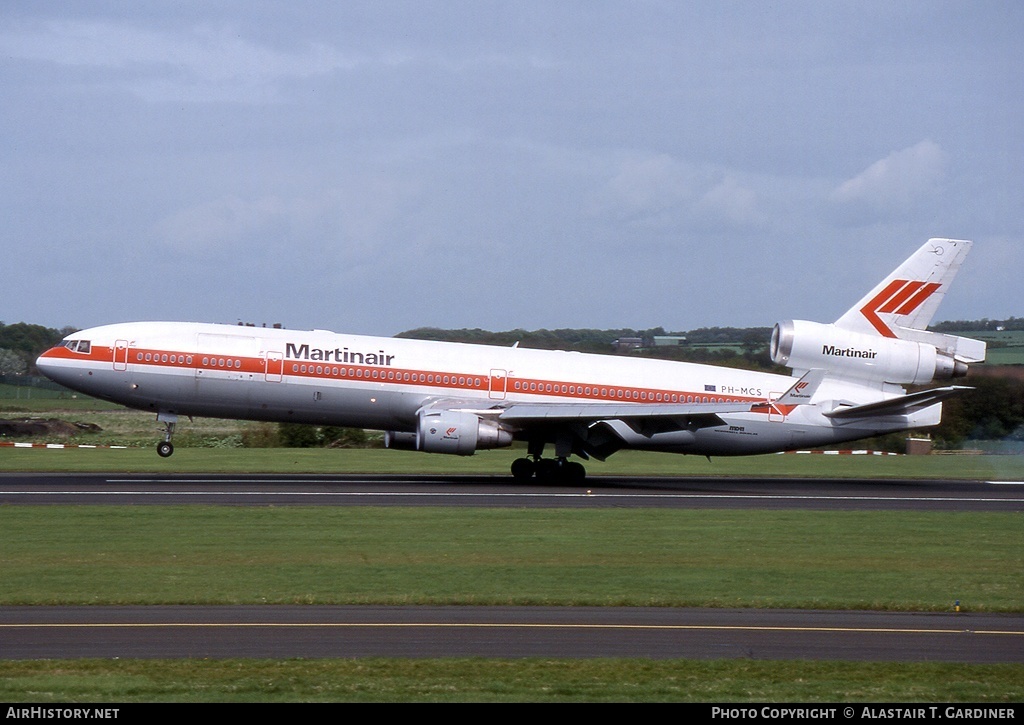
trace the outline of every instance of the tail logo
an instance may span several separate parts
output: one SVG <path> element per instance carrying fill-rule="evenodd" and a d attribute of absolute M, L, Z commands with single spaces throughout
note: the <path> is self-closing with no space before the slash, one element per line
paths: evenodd
<path fill-rule="evenodd" d="M 896 338 L 896 334 L 878 315 L 883 314 L 906 315 L 912 313 L 941 287 L 940 283 L 896 279 L 889 284 L 859 311 L 883 337 Z"/>

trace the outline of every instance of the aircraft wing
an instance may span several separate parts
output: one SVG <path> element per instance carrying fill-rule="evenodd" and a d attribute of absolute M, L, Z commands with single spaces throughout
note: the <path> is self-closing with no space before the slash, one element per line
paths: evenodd
<path fill-rule="evenodd" d="M 649 438 L 657 434 L 724 425 L 721 413 L 750 411 L 754 403 L 734 403 L 652 404 L 600 402 L 587 403 L 566 402 L 536 403 L 513 403 L 497 411 L 497 420 L 519 429 L 547 430 L 553 439 L 571 440 L 572 452 L 585 459 L 594 458 L 603 460 L 623 446 L 623 432 L 626 427 L 634 434 Z"/>
<path fill-rule="evenodd" d="M 688 425 L 700 427 L 725 424 L 717 414 L 722 413 L 749 412 L 754 407 L 766 405 L 763 401 L 749 402 L 726 402 L 671 404 L 653 404 L 606 402 L 582 403 L 516 403 L 502 409 L 498 419 L 510 423 L 533 422 L 594 422 L 604 420 L 621 420 L 627 422 L 636 422 L 662 420 L 689 420 Z M 825 376 L 825 371 L 816 369 L 807 372 L 781 397 L 773 402 L 777 404 L 797 405 L 809 403 Z"/>
<path fill-rule="evenodd" d="M 881 401 L 853 406 L 841 406 L 829 412 L 824 412 L 825 416 L 836 419 L 861 418 L 897 415 L 906 415 L 930 406 L 950 396 L 973 388 L 965 386 L 950 386 L 923 391 Z"/>
<path fill-rule="evenodd" d="M 716 414 L 721 413 L 749 411 L 754 403 L 637 404 L 629 403 L 602 403 L 515 403 L 501 410 L 497 419 L 514 424 L 548 422 L 552 423 L 569 422 L 594 422 L 602 420 L 640 421 L 662 419 L 702 419 L 707 421 L 703 425 L 716 425 L 724 423 Z"/>
<path fill-rule="evenodd" d="M 731 413 L 741 413 L 775 404 L 767 401 L 688 403 L 643 403 L 608 401 L 513 402 L 484 406 L 479 399 L 463 400 L 447 398 L 433 401 L 427 408 L 468 412 L 521 432 L 532 430 L 552 441 L 571 441 L 572 452 L 584 458 L 594 457 L 603 459 L 622 446 L 626 429 L 632 434 L 650 438 L 658 434 L 694 430 L 702 428 L 728 425 L 721 415 Z M 779 400 L 790 406 L 808 403 L 824 377 L 824 371 L 812 370 L 799 379 Z"/>

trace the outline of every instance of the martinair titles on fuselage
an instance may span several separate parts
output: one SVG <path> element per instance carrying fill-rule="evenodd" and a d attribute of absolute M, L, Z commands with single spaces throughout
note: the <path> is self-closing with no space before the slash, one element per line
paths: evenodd
<path fill-rule="evenodd" d="M 290 359 L 343 363 L 344 364 L 391 366 L 396 355 L 387 354 L 382 350 L 367 353 L 350 351 L 347 347 L 333 349 L 312 347 L 306 343 L 299 345 L 290 342 L 286 344 L 285 356 Z"/>

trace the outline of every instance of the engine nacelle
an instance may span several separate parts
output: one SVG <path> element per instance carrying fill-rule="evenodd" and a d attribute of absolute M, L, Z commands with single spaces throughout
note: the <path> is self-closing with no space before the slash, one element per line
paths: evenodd
<path fill-rule="evenodd" d="M 389 431 L 385 433 L 385 446 L 390 448 L 459 455 L 471 455 L 477 450 L 505 447 L 511 445 L 513 437 L 511 432 L 499 426 L 496 422 L 484 419 L 471 412 L 444 410 L 420 412 L 416 433 Z"/>
<path fill-rule="evenodd" d="M 777 323 L 773 331 L 770 350 L 772 362 L 798 370 L 824 369 L 840 377 L 900 384 L 923 384 L 940 379 L 947 379 L 966 375 L 969 366 L 928 343 L 859 333 L 838 328 L 834 325 L 795 320 Z"/>

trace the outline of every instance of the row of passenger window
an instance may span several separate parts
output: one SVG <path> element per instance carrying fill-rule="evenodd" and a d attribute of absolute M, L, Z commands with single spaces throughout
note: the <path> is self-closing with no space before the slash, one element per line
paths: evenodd
<path fill-rule="evenodd" d="M 192 355 L 141 352 L 137 353 L 137 362 L 158 362 L 174 364 L 192 365 L 194 359 Z M 202 366 L 214 368 L 229 368 L 240 369 L 242 366 L 242 360 L 207 356 L 202 358 Z"/>
<path fill-rule="evenodd" d="M 482 387 L 482 379 L 478 377 L 472 377 L 423 373 L 398 372 L 391 370 L 383 370 L 373 369 L 365 371 L 361 368 L 350 368 L 326 366 L 318 366 L 293 363 L 291 372 L 342 377 L 364 378 L 402 382 L 411 382 L 432 383 L 449 385 L 469 386 L 478 388 Z"/>
<path fill-rule="evenodd" d="M 559 392 L 573 395 L 596 396 L 608 398 L 675 403 L 721 402 L 720 399 L 699 396 L 604 388 L 559 384 L 517 381 L 513 384 L 515 390 L 525 392 Z M 365 371 L 361 368 L 351 368 L 297 364 L 292 365 L 292 372 L 301 373 L 410 382 L 432 383 L 482 388 L 481 378 L 437 374 L 388 371 L 374 369 Z M 137 352 L 138 362 L 157 362 L 192 365 L 193 355 L 160 354 Z M 202 366 L 240 369 L 243 361 L 236 359 L 202 357 Z M 77 341 L 77 352 L 83 352 L 81 343 L 86 341 Z"/>
<path fill-rule="evenodd" d="M 695 403 L 721 402 L 721 400 L 714 400 L 706 396 L 702 400 L 700 396 L 660 393 L 612 388 L 570 385 L 564 384 L 540 383 L 521 381 L 516 381 L 513 388 L 518 391 L 529 392 L 567 393 L 571 395 L 598 396 L 602 398 L 609 398 L 674 403 Z"/>
<path fill-rule="evenodd" d="M 423 373 L 415 373 L 378 370 L 374 369 L 365 371 L 361 368 L 350 368 L 301 364 L 293 363 L 291 372 L 304 374 L 329 375 L 335 377 L 345 377 L 364 378 L 402 382 L 415 382 L 477 387 L 482 387 L 482 382 L 480 378 Z M 514 383 L 514 390 L 525 392 L 559 392 L 572 395 L 597 396 L 608 398 L 674 403 L 722 402 L 721 400 L 698 396 L 663 393 L 559 384 L 518 381 Z"/>
<path fill-rule="evenodd" d="M 160 362 L 176 364 L 186 364 L 191 365 L 193 360 L 191 355 L 164 354 L 145 353 L 141 351 L 137 353 L 137 362 Z"/>

